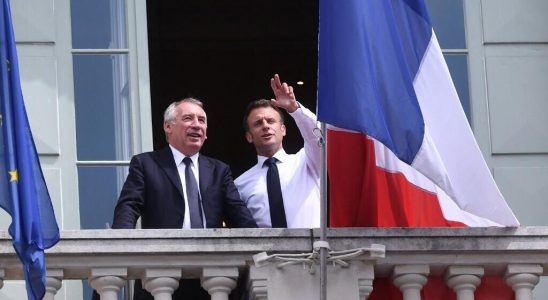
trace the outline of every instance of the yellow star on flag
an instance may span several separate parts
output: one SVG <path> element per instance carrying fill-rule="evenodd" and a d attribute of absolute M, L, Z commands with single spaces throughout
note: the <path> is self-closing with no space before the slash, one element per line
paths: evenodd
<path fill-rule="evenodd" d="M 18 171 L 16 170 L 12 171 L 10 171 L 8 172 L 10 176 L 10 182 L 18 182 Z"/>

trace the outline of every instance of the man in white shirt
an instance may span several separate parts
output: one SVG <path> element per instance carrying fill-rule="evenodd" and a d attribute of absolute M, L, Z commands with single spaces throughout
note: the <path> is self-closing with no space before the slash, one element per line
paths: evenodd
<path fill-rule="evenodd" d="M 320 226 L 320 191 L 319 187 L 320 177 L 321 151 L 315 132 L 317 128 L 316 116 L 310 111 L 297 102 L 291 86 L 281 82 L 277 73 L 271 80 L 271 87 L 276 99 L 268 100 L 258 100 L 249 104 L 244 118 L 245 136 L 247 141 L 253 144 L 257 153 L 257 164 L 252 167 L 236 179 L 235 183 L 242 199 L 247 205 L 259 227 L 315 228 Z M 294 119 L 304 140 L 304 147 L 295 154 L 287 154 L 283 148 L 283 138 L 286 134 L 283 113 L 280 108 L 285 109 Z M 279 176 L 277 189 L 281 191 L 281 204 L 275 209 L 272 202 L 275 193 L 271 187 L 272 178 L 269 164 L 273 164 L 275 176 Z"/>

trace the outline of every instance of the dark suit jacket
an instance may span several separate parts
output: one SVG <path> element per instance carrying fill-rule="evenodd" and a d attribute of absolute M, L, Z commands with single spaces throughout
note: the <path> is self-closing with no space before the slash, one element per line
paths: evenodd
<path fill-rule="evenodd" d="M 114 214 L 113 228 L 128 229 L 135 228 L 136 221 L 140 216 L 142 228 L 147 229 L 170 228 L 182 228 L 184 213 L 184 200 L 182 186 L 170 147 L 166 147 L 161 150 L 139 154 L 132 158 L 128 176 L 125 182 L 116 206 Z M 242 200 L 234 184 L 230 169 L 226 164 L 220 161 L 200 154 L 199 159 L 199 182 L 203 208 L 207 228 L 220 228 L 224 220 L 229 227 L 255 228 L 257 226 L 251 214 Z"/>
<path fill-rule="evenodd" d="M 123 187 L 114 212 L 113 228 L 120 229 L 134 229 L 137 219 L 141 216 L 141 224 L 143 229 L 174 228 L 182 228 L 184 215 L 184 199 L 182 185 L 170 147 L 166 147 L 160 150 L 140 154 L 133 157 L 130 164 L 129 173 Z M 199 159 L 199 182 L 203 208 L 207 228 L 221 228 L 223 220 L 229 227 L 255 228 L 257 225 L 245 204 L 240 198 L 238 191 L 234 184 L 230 169 L 226 164 L 220 161 L 200 154 Z M 199 280 L 182 280 L 178 289 L 174 292 L 173 299 L 209 299 L 209 295 L 200 287 Z M 142 288 L 140 281 L 136 281 L 134 292 L 134 299 L 153 299 L 151 295 Z"/>

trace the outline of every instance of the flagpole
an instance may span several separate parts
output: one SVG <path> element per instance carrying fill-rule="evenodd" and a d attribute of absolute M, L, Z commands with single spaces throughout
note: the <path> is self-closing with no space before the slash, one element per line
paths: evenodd
<path fill-rule="evenodd" d="M 321 166 L 321 172 L 320 185 L 321 189 L 320 194 L 320 199 L 321 203 L 320 210 L 320 240 L 321 244 L 327 243 L 327 239 L 326 235 L 327 229 L 327 154 L 326 150 L 327 146 L 326 139 L 326 125 L 322 121 L 321 126 L 320 140 L 322 161 Z M 322 246 L 320 249 L 320 300 L 327 300 L 327 248 Z"/>

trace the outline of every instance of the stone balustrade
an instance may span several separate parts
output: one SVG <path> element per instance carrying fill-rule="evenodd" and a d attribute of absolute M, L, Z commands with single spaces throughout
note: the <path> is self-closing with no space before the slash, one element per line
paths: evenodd
<path fill-rule="evenodd" d="M 47 251 L 47 293 L 45 299 L 53 299 L 66 279 L 87 279 L 92 287 L 105 299 L 115 299 L 127 280 L 141 279 L 144 287 L 159 300 L 168 300 L 178 286 L 180 278 L 199 278 L 203 287 L 212 295 L 212 300 L 226 300 L 242 274 L 248 274 L 248 290 L 252 299 L 260 300 L 273 299 L 319 300 L 319 269 L 313 254 L 310 261 L 288 264 L 273 258 L 255 266 L 252 256 L 263 251 L 269 254 L 288 254 L 311 253 L 320 231 L 303 229 L 194 229 L 190 230 L 96 230 L 62 231 L 60 243 Z M 523 227 L 519 228 L 402 228 L 382 229 L 374 228 L 328 229 L 328 241 L 333 251 L 370 247 L 375 244 L 385 245 L 384 256 L 366 254 L 348 257 L 341 262 L 328 264 L 328 299 L 366 299 L 372 291 L 373 278 L 388 278 L 402 293 L 404 300 L 420 300 L 420 292 L 429 276 L 439 276 L 444 279 L 447 286 L 455 291 L 458 300 L 471 300 L 483 276 L 500 276 L 515 292 L 516 300 L 532 300 L 534 289 L 540 278 L 548 273 L 548 227 Z M 14 252 L 9 235 L 0 231 L 0 288 L 6 281 L 22 279 L 21 266 Z"/>

